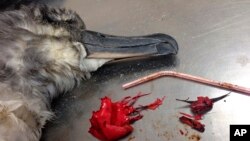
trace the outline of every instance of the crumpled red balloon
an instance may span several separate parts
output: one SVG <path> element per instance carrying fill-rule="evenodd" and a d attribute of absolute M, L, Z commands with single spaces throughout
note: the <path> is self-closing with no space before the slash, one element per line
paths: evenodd
<path fill-rule="evenodd" d="M 207 97 L 199 96 L 198 98 L 197 96 L 197 101 L 192 102 L 190 106 L 191 109 L 194 114 L 203 114 L 208 111 L 212 109 L 213 107 L 213 101 Z"/>
<path fill-rule="evenodd" d="M 178 119 L 183 123 L 184 123 L 188 125 L 194 129 L 198 131 L 203 132 L 205 131 L 205 125 L 200 123 L 198 120 L 192 119 L 185 116 L 182 116 Z"/>
<path fill-rule="evenodd" d="M 190 107 L 192 112 L 196 115 L 201 115 L 209 111 L 213 108 L 213 104 L 218 101 L 224 98 L 230 94 L 225 94 L 227 95 L 223 95 L 219 97 L 210 99 L 210 98 L 206 96 L 206 97 L 201 96 L 197 97 L 197 100 L 196 101 L 192 101 L 184 100 L 176 99 L 176 100 L 185 102 L 190 103 Z"/>
<path fill-rule="evenodd" d="M 124 98 L 120 101 L 114 102 L 113 103 L 109 97 L 107 97 L 101 98 L 101 105 L 99 110 L 98 111 L 94 111 L 90 120 L 91 126 L 88 132 L 98 139 L 102 141 L 112 141 L 117 140 L 124 137 L 129 134 L 133 131 L 133 127 L 130 125 L 134 122 L 142 118 L 141 111 L 147 109 L 154 110 L 161 105 L 165 97 L 161 99 L 157 99 L 152 103 L 144 106 L 134 107 L 133 106 L 135 103 L 140 97 L 148 95 L 149 94 L 144 94 L 140 93 L 133 97 L 128 96 Z"/>

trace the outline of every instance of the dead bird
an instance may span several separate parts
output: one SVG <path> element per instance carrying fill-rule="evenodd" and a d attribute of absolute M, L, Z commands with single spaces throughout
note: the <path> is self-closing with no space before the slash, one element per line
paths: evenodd
<path fill-rule="evenodd" d="M 163 34 L 154 34 L 145 36 L 127 37 L 121 37 L 108 35 L 92 31 L 86 30 L 84 23 L 78 14 L 73 11 L 60 8 L 52 8 L 45 5 L 37 4 L 21 5 L 22 0 L 18 0 L 19 3 L 15 5 L 6 4 L 12 8 L 6 8 L 0 12 L 0 141 L 38 141 L 41 136 L 41 130 L 45 124 L 53 115 L 50 105 L 53 98 L 57 97 L 61 93 L 70 91 L 80 83 L 81 81 L 90 77 L 90 73 L 96 70 L 104 64 L 113 60 L 143 56 L 149 56 L 173 54 L 177 54 L 178 50 L 178 46 L 176 41 L 171 36 Z M 2 0 L 1 4 L 7 1 Z"/>

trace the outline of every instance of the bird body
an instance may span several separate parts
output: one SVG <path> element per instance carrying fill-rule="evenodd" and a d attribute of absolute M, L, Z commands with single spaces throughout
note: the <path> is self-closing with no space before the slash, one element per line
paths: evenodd
<path fill-rule="evenodd" d="M 0 14 L 0 98 L 0 140 L 12 141 L 38 141 L 41 135 L 41 130 L 47 120 L 51 118 L 53 114 L 50 108 L 50 102 L 57 94 L 66 92 L 72 89 L 79 83 L 81 79 L 89 76 L 89 72 L 97 69 L 98 65 L 93 68 L 85 65 L 86 60 L 82 59 L 86 57 L 86 52 L 82 44 L 72 39 L 75 39 L 65 27 L 61 26 L 56 27 L 56 25 L 44 23 L 39 14 L 47 7 L 40 8 L 35 6 L 32 10 L 27 7 L 23 7 L 22 9 L 16 10 L 6 11 Z M 75 14 L 65 10 L 59 12 L 66 13 Z"/>
<path fill-rule="evenodd" d="M 44 5 L 31 5 L 27 6 L 22 6 L 13 9 L 0 12 L 0 141 L 38 141 L 41 136 L 41 130 L 47 121 L 53 117 L 53 113 L 50 106 L 52 99 L 61 94 L 71 90 L 79 84 L 81 80 L 86 79 L 90 77 L 90 72 L 94 71 L 114 58 L 106 57 L 100 58 L 100 52 L 95 59 L 95 54 L 88 58 L 93 50 L 93 46 L 101 46 L 94 43 L 91 45 L 92 37 L 94 34 L 102 38 L 106 37 L 110 41 L 114 42 L 114 36 L 110 37 L 86 31 L 85 26 L 79 15 L 70 10 L 49 7 Z M 155 40 L 153 36 L 145 36 L 146 40 L 150 39 L 150 43 L 147 43 L 148 49 L 147 55 L 157 49 L 159 39 Z M 109 49 L 103 40 L 104 49 Z M 168 52 L 173 54 L 177 53 L 176 46 L 173 52 Z M 134 53 L 130 53 L 124 57 L 130 57 Z M 84 44 L 83 38 L 89 42 Z M 123 44 L 128 42 L 122 42 L 122 48 L 124 50 Z M 151 43 L 157 41 L 157 45 Z M 118 41 L 123 41 L 120 37 Z M 121 58 L 125 56 L 120 54 Z M 116 41 L 115 45 L 119 45 Z M 160 46 L 164 46 L 159 42 Z M 116 59 L 118 55 L 114 55 Z M 162 40 L 162 35 L 159 36 Z M 102 50 L 103 52 L 108 53 Z"/>

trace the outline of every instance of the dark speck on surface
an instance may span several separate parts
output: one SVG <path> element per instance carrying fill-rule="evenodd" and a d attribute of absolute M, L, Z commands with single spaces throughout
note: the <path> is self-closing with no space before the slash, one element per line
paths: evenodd
<path fill-rule="evenodd" d="M 139 129 L 139 132 L 142 132 L 142 129 Z"/>
<path fill-rule="evenodd" d="M 200 135 L 196 134 L 193 134 L 187 138 L 191 141 L 200 141 L 201 138 Z"/>
<path fill-rule="evenodd" d="M 129 138 L 128 136 L 128 141 L 133 141 L 135 138 L 135 136 L 130 136 Z"/>
<path fill-rule="evenodd" d="M 181 135 L 185 134 L 184 133 L 181 129 L 179 130 Z"/>

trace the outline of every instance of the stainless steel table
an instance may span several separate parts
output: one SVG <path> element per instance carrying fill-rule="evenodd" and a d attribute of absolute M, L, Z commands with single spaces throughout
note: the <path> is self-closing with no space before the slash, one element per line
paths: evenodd
<path fill-rule="evenodd" d="M 159 97 L 166 96 L 164 103 L 160 108 L 154 111 L 145 111 L 143 119 L 133 124 L 134 132 L 123 140 L 128 141 L 153 141 L 174 140 L 182 141 L 189 140 L 216 141 L 229 141 L 229 124 L 250 124 L 250 97 L 237 93 L 231 93 L 229 97 L 216 103 L 211 111 L 207 113 L 201 122 L 205 124 L 206 129 L 204 133 L 197 132 L 184 125 L 178 121 L 179 112 L 183 112 L 190 113 L 189 108 L 184 108 L 186 103 L 179 102 L 175 101 L 176 98 L 183 99 L 189 98 L 194 99 L 200 95 L 212 97 L 216 97 L 227 93 L 227 91 L 183 80 L 172 78 L 163 78 L 126 90 L 121 89 L 121 85 L 140 77 L 161 70 L 172 70 L 191 74 L 215 80 L 228 82 L 248 87 L 250 86 L 250 1 L 246 0 L 213 0 L 209 1 L 205 0 L 136 0 L 73 0 L 75 1 L 66 0 L 63 5 L 77 11 L 85 21 L 88 29 L 110 34 L 123 35 L 137 35 L 148 34 L 158 32 L 169 34 L 176 38 L 180 48 L 178 56 L 171 56 L 155 58 L 121 64 L 117 64 L 107 65 L 95 72 L 90 80 L 82 82 L 81 86 L 71 93 L 64 95 L 56 100 L 53 105 L 56 115 L 55 119 L 48 124 L 45 129 L 42 140 L 49 141 L 88 141 L 97 140 L 87 132 L 90 126 L 89 119 L 93 111 L 98 109 L 100 105 L 100 97 L 109 96 L 114 100 L 118 100 L 129 95 L 134 95 L 139 92 L 152 93 L 151 95 L 140 99 L 137 104 L 143 104 L 148 103 Z M 179 130 L 184 131 L 188 135 L 181 135 Z"/>

